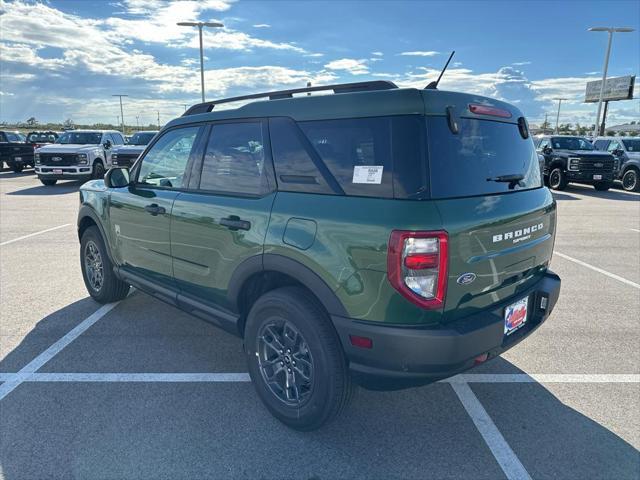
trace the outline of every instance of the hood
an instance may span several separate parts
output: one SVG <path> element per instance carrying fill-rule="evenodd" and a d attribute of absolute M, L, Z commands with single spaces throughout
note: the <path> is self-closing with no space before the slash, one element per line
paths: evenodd
<path fill-rule="evenodd" d="M 612 156 L 610 153 L 601 151 L 593 150 L 574 150 L 554 149 L 554 154 L 560 154 L 580 156 L 596 157 L 607 158 L 611 158 Z"/>
<path fill-rule="evenodd" d="M 87 144 L 50 144 L 44 146 L 37 149 L 38 153 L 76 153 L 84 151 L 98 149 L 102 149 L 101 145 Z"/>
<path fill-rule="evenodd" d="M 123 145 L 125 146 L 120 146 L 113 149 L 111 153 L 126 154 L 134 154 L 138 155 L 143 152 L 147 145 Z"/>

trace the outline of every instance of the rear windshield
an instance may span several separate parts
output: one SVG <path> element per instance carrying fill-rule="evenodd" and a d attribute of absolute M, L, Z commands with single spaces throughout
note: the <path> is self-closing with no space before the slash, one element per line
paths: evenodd
<path fill-rule="evenodd" d="M 449 127 L 446 117 L 427 117 L 429 167 L 431 179 L 431 198 L 465 197 L 510 192 L 521 190 L 542 187 L 538 159 L 532 138 L 522 138 L 517 124 L 465 118 L 458 119 L 459 132 L 455 135 Z M 517 181 L 502 181 L 514 176 L 522 177 Z"/>
<path fill-rule="evenodd" d="M 27 137 L 27 142 L 32 143 L 52 143 L 56 141 L 57 137 L 54 133 L 30 133 Z"/>
<path fill-rule="evenodd" d="M 133 135 L 126 144 L 142 146 L 147 145 L 155 135 L 156 132 L 138 132 Z"/>

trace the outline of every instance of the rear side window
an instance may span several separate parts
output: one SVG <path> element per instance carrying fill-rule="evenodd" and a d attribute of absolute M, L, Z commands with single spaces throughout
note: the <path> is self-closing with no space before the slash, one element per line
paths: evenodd
<path fill-rule="evenodd" d="M 531 138 L 523 139 L 516 124 L 465 118 L 459 119 L 459 134 L 452 134 L 445 117 L 429 117 L 427 121 L 430 169 L 431 175 L 431 193 L 433 198 L 465 197 L 510 192 L 541 187 L 540 170 L 536 151 Z M 523 175 L 518 184 L 496 181 L 498 176 Z"/>
<path fill-rule="evenodd" d="M 238 194 L 260 195 L 268 192 L 269 188 L 265 166 L 264 145 L 262 123 L 257 122 L 217 124 L 212 126 L 211 132 L 204 159 L 200 183 L 200 190 Z"/>
<path fill-rule="evenodd" d="M 377 117 L 372 118 L 298 122 L 298 124 L 323 162 L 347 195 L 383 197 L 393 198 L 393 182 L 391 152 L 391 125 L 388 118 Z"/>

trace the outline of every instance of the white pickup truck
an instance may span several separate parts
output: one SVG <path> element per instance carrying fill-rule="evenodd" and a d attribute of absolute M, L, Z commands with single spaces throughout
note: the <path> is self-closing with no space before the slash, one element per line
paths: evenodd
<path fill-rule="evenodd" d="M 123 135 L 119 131 L 109 130 L 74 130 L 65 132 L 52 144 L 41 147 L 35 151 L 35 171 L 40 181 L 45 185 L 55 185 L 58 180 L 87 180 L 93 178 L 102 178 L 111 161 L 111 152 L 114 147 L 125 144 Z"/>

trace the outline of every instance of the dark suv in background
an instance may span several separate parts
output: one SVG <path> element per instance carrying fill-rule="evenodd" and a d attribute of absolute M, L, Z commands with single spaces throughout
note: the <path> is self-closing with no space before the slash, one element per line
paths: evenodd
<path fill-rule="evenodd" d="M 597 150 L 610 152 L 616 158 L 617 168 L 615 178 L 621 180 L 623 188 L 628 191 L 640 192 L 640 138 L 616 137 L 598 137 L 593 142 L 594 146 Z"/>
<path fill-rule="evenodd" d="M 111 166 L 125 168 L 131 167 L 148 144 L 159 131 L 141 131 L 133 134 L 125 145 L 119 146 L 114 148 L 111 155 Z"/>
<path fill-rule="evenodd" d="M 113 168 L 104 177 L 81 186 L 78 222 L 81 267 L 87 291 L 100 303 L 125 298 L 131 285 L 243 338 L 249 372 L 261 400 L 278 419 L 295 429 L 313 430 L 336 416 L 348 403 L 354 382 L 375 389 L 393 389 L 425 384 L 462 372 L 504 352 L 536 330 L 549 316 L 559 295 L 560 278 L 549 270 L 556 229 L 556 202 L 541 180 L 537 155 L 523 115 L 515 106 L 493 99 L 433 89 L 402 89 L 381 81 L 273 92 L 198 104 L 165 126 L 131 169 Z M 218 111 L 216 104 L 257 99 L 239 108 Z M 333 95 L 295 95 L 330 90 Z"/>
<path fill-rule="evenodd" d="M 538 136 L 535 141 L 537 151 L 544 156 L 544 162 L 543 173 L 546 184 L 551 188 L 557 190 L 564 190 L 570 182 L 589 184 L 593 185 L 596 190 L 605 191 L 611 187 L 614 179 L 615 159 L 610 153 L 597 151 L 588 139 L 576 136 L 553 135 L 555 136 Z"/>

